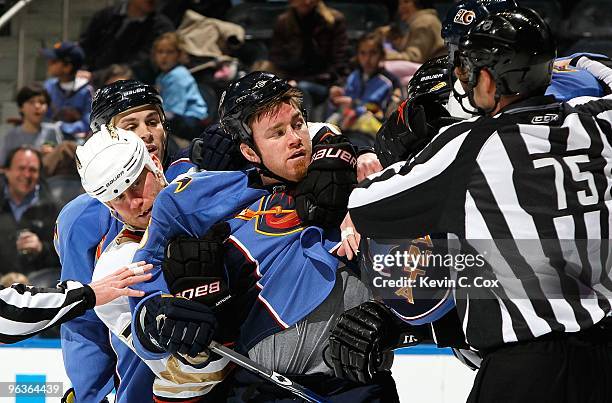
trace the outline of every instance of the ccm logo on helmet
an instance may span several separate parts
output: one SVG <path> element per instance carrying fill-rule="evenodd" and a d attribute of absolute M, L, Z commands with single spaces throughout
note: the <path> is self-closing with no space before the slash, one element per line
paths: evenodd
<path fill-rule="evenodd" d="M 186 289 L 176 294 L 176 296 L 180 296 L 189 299 L 191 299 L 217 293 L 221 290 L 220 281 L 218 281 L 211 283 L 202 285 L 197 287 Z"/>
<path fill-rule="evenodd" d="M 454 18 L 454 22 L 460 24 L 465 25 L 469 25 L 473 22 L 475 18 L 475 14 L 474 12 L 470 10 L 460 9 L 457 13 Z"/>
<path fill-rule="evenodd" d="M 326 148 L 317 151 L 312 157 L 311 162 L 324 158 L 336 158 L 346 162 L 350 164 L 353 168 L 356 167 L 357 160 L 352 154 L 345 150 L 330 148 Z"/>

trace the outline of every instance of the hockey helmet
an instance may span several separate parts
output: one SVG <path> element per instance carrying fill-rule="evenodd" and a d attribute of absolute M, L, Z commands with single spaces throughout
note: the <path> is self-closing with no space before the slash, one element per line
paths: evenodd
<path fill-rule="evenodd" d="M 230 84 L 226 90 L 222 94 L 219 107 L 220 126 L 237 141 L 252 145 L 253 137 L 252 129 L 248 126 L 248 119 L 259 109 L 264 105 L 281 98 L 286 92 L 292 88 L 287 81 L 267 72 L 255 71 Z"/>
<path fill-rule="evenodd" d="M 163 174 L 155 164 L 147 150 L 145 143 L 133 132 L 110 126 L 103 125 L 84 145 L 77 147 L 76 154 L 76 161 L 83 188 L 92 197 L 104 203 L 112 200 L 120 195 L 134 183 L 145 167 L 157 175 L 163 178 Z"/>
<path fill-rule="evenodd" d="M 468 32 L 459 45 L 459 56 L 462 66 L 468 72 L 468 92 L 476 86 L 480 70 L 486 68 L 492 75 L 497 87 L 497 97 L 504 95 L 528 95 L 540 92 L 544 93 L 546 87 L 551 83 L 553 64 L 556 54 L 556 45 L 549 26 L 535 11 L 527 8 L 518 8 L 511 10 L 499 12 L 486 17 Z"/>
<path fill-rule="evenodd" d="M 158 111 L 161 120 L 165 123 L 165 116 L 162 105 L 162 99 L 157 89 L 153 86 L 145 84 L 137 80 L 130 79 L 128 80 L 120 80 L 105 86 L 101 88 L 95 93 L 92 104 L 91 121 L 90 126 L 93 132 L 97 132 L 104 125 L 110 124 L 113 117 L 134 108 L 149 105 L 154 106 Z"/>
<path fill-rule="evenodd" d="M 450 66 L 455 64 L 455 53 L 461 39 L 466 35 L 470 28 L 476 25 L 477 23 L 490 14 L 519 7 L 515 0 L 462 0 L 452 6 L 446 15 L 442 25 L 442 36 L 448 49 L 449 59 Z"/>

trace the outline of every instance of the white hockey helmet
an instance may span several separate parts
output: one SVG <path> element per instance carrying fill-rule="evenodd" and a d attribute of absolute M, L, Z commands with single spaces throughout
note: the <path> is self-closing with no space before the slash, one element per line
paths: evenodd
<path fill-rule="evenodd" d="M 77 147 L 76 154 L 77 169 L 81 178 L 82 186 L 89 195 L 104 203 L 108 202 L 119 196 L 130 187 L 139 176 L 145 167 L 157 175 L 162 174 L 147 151 L 144 141 L 133 132 L 111 126 L 103 125 L 100 131 L 96 132 L 84 145 Z"/>

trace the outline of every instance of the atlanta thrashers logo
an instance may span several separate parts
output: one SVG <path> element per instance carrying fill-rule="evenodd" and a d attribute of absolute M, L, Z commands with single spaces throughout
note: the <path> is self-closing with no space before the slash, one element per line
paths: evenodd
<path fill-rule="evenodd" d="M 265 211 L 265 214 L 260 214 L 256 217 L 255 230 L 260 233 L 273 236 L 280 236 L 295 232 L 302 229 L 302 223 L 297 214 L 295 207 L 295 202 L 293 197 L 284 193 L 276 193 L 262 198 L 259 211 Z"/>

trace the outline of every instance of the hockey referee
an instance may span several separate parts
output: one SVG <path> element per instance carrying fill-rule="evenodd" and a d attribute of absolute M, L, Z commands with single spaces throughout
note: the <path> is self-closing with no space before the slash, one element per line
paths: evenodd
<path fill-rule="evenodd" d="M 26 339 L 48 328 L 68 321 L 83 314 L 96 305 L 102 305 L 108 303 L 121 296 L 143 296 L 143 291 L 133 290 L 127 287 L 150 279 L 151 275 L 145 272 L 150 270 L 153 265 L 146 265 L 142 261 L 129 266 L 124 267 L 109 275 L 88 285 L 84 285 L 75 281 L 64 281 L 55 288 L 40 288 L 30 287 L 23 284 L 15 284 L 10 287 L 4 288 L 0 286 L 0 343 L 13 343 Z"/>
<path fill-rule="evenodd" d="M 463 255 L 479 255 L 481 267 L 467 267 L 456 275 L 470 281 L 468 286 L 455 288 L 456 304 L 467 342 L 485 355 L 468 402 L 612 402 L 612 329 L 609 319 L 612 292 L 610 234 L 612 219 L 612 96 L 601 98 L 577 98 L 563 104 L 543 94 L 550 81 L 556 50 L 551 31 L 542 18 L 530 9 L 517 8 L 487 16 L 460 42 L 456 75 L 464 82 L 471 105 L 482 115 L 441 129 L 429 145 L 411 161 L 393 165 L 360 185 L 352 194 L 349 203 L 350 215 L 358 233 L 371 238 L 413 238 L 432 233 L 448 233 Z M 610 81 L 610 69 L 582 56 L 570 63 L 578 68 L 589 67 L 602 81 Z"/>

